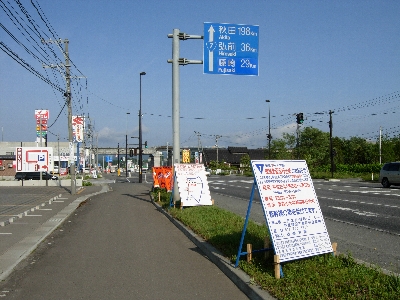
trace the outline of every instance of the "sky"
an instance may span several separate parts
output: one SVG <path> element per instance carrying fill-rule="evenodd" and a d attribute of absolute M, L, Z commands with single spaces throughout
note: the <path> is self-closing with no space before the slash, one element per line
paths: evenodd
<path fill-rule="evenodd" d="M 270 129 L 273 140 L 281 138 L 283 133 L 296 134 L 296 113 L 304 113 L 302 128 L 311 126 L 329 133 L 329 111 L 333 111 L 333 136 L 346 138 L 359 137 L 376 141 L 382 128 L 382 134 L 392 137 L 399 135 L 398 113 L 400 102 L 400 2 L 395 0 L 294 1 L 236 0 L 227 1 L 209 0 L 140 0 L 67 0 L 0 0 L 0 93 L 2 142 L 36 141 L 35 109 L 46 109 L 50 110 L 48 141 L 68 141 L 67 111 L 62 90 L 66 89 L 63 44 L 41 42 L 69 39 L 69 56 L 71 60 L 72 114 L 86 116 L 86 126 L 91 123 L 93 131 L 93 143 L 101 147 L 116 147 L 118 143 L 125 146 L 125 135 L 130 139 L 128 143 L 138 143 L 129 137 L 138 136 L 138 116 L 141 89 L 143 141 L 147 141 L 149 147 L 172 145 L 172 65 L 166 61 L 172 58 L 172 39 L 167 37 L 176 29 L 191 35 L 203 35 L 204 22 L 259 25 L 258 76 L 204 74 L 202 64 L 180 65 L 180 142 L 182 148 L 211 147 L 240 147 L 257 148 L 268 147 L 267 133 Z M 203 60 L 203 39 L 180 40 L 180 57 L 195 60 Z M 21 66 L 21 62 L 28 64 L 31 71 Z M 57 64 L 58 68 L 44 67 Z"/>

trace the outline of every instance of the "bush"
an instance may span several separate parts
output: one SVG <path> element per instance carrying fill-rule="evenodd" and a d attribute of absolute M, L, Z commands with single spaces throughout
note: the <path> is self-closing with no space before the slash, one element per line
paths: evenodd
<path fill-rule="evenodd" d="M 161 205 L 164 209 L 165 208 L 169 207 L 170 205 L 171 192 L 169 192 L 165 189 L 159 188 L 154 188 L 152 192 L 152 196 L 154 200 L 154 201 L 158 202 L 160 199 Z"/>
<path fill-rule="evenodd" d="M 83 180 L 82 182 L 82 186 L 92 186 L 92 183 L 89 181 Z"/>

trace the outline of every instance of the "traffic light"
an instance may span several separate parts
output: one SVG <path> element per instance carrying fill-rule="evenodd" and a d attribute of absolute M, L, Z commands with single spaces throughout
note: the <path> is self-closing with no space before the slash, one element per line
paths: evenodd
<path fill-rule="evenodd" d="M 300 113 L 296 115 L 296 120 L 297 124 L 303 124 L 304 120 L 303 115 L 303 113 Z"/>
<path fill-rule="evenodd" d="M 146 149 L 147 147 L 148 149 L 147 142 L 147 141 L 146 140 L 144 144 Z"/>
<path fill-rule="evenodd" d="M 129 154 L 130 158 L 131 157 L 134 155 L 133 150 L 134 149 L 130 149 Z"/>
<path fill-rule="evenodd" d="M 135 148 L 134 149 L 134 156 L 137 156 L 137 150 L 139 149 Z"/>

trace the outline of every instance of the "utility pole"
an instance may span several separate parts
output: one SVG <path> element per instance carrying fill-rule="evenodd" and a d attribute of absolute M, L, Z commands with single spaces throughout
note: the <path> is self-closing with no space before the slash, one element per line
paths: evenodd
<path fill-rule="evenodd" d="M 222 137 L 223 136 L 217 135 L 215 136 L 216 142 L 217 156 L 217 169 L 218 167 L 218 162 L 219 164 L 218 155 L 218 139 Z"/>
<path fill-rule="evenodd" d="M 72 195 L 76 194 L 76 178 L 74 152 L 74 148 L 75 149 L 73 140 L 72 119 L 72 109 L 71 88 L 70 83 L 71 79 L 70 70 L 70 64 L 68 47 L 69 45 L 69 40 L 65 39 L 63 42 L 61 39 L 57 40 L 52 40 L 46 41 L 43 39 L 40 41 L 43 43 L 55 43 L 60 49 L 63 53 L 65 58 L 65 70 L 66 90 L 64 94 L 68 110 L 68 125 L 69 147 L 69 162 L 71 181 L 71 193 Z M 60 66 L 56 65 L 47 66 L 43 65 L 43 67 L 54 67 L 58 68 Z M 63 51 L 60 45 L 62 43 L 64 43 L 64 49 Z"/>
<path fill-rule="evenodd" d="M 330 151 L 331 169 L 331 176 L 333 179 L 334 167 L 333 148 L 332 139 L 332 129 L 333 125 L 332 120 L 332 114 L 335 112 L 330 110 L 329 112 L 330 118 L 329 122 L 330 134 Z"/>
<path fill-rule="evenodd" d="M 203 150 L 200 138 L 201 137 L 201 133 L 194 131 L 197 136 L 198 140 L 198 152 L 200 152 L 200 148 L 202 153 Z"/>
<path fill-rule="evenodd" d="M 66 91 L 65 96 L 68 109 L 68 125 L 69 147 L 69 155 L 71 183 L 71 194 L 74 195 L 76 194 L 76 176 L 75 171 L 74 148 L 73 138 L 72 123 L 72 107 L 71 94 L 70 79 L 71 81 L 70 74 L 70 66 L 68 46 L 69 44 L 69 40 L 65 38 L 64 43 L 65 50 L 64 51 L 65 58 L 66 78 Z"/>

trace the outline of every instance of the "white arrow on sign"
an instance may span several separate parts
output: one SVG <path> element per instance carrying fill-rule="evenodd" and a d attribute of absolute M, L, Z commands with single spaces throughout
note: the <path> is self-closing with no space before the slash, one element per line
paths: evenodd
<path fill-rule="evenodd" d="M 213 47 L 210 47 L 209 50 L 209 71 L 212 72 L 213 70 Z M 213 36 L 215 31 L 212 25 L 211 25 L 208 31 L 209 33 L 209 43 L 212 44 L 213 42 Z"/>

